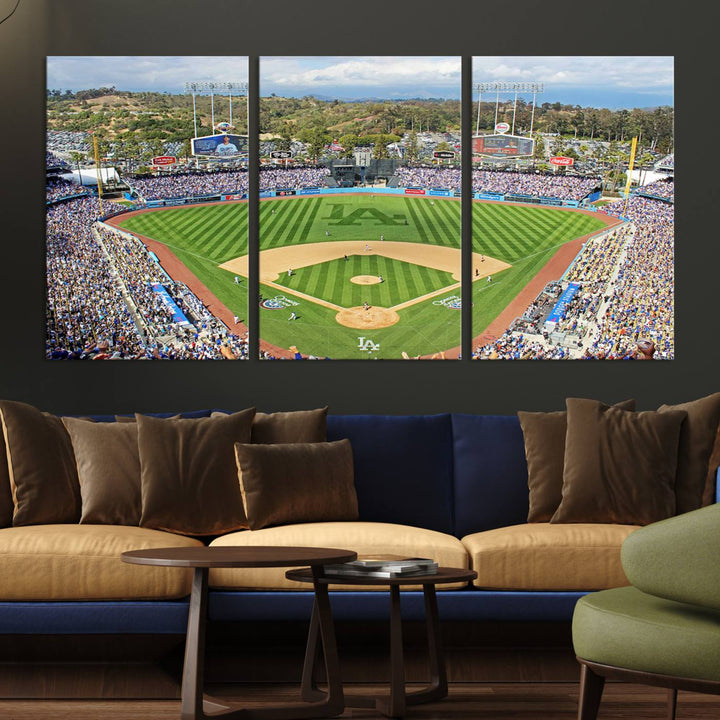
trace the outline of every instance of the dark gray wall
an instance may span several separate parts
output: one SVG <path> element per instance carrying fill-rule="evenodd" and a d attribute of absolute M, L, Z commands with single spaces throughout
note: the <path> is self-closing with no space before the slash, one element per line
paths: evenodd
<path fill-rule="evenodd" d="M 558 409 L 567 395 L 599 397 L 611 401 L 634 396 L 642 408 L 698 397 L 718 389 L 716 374 L 720 338 L 716 307 L 719 246 L 716 232 L 718 205 L 717 158 L 692 141 L 700 130 L 716 133 L 704 118 L 717 118 L 717 6 L 706 4 L 702 17 L 669 0 L 639 0 L 582 4 L 574 0 L 516 0 L 511 3 L 458 0 L 446 3 L 425 0 L 359 3 L 299 0 L 232 1 L 172 0 L 23 0 L 14 17 L 0 27 L 0 241 L 0 397 L 25 400 L 55 412 L 174 410 L 208 406 L 241 407 L 253 404 L 268 410 L 330 405 L 332 412 L 471 412 L 512 413 L 519 409 Z M 43 359 L 44 307 L 44 126 L 45 56 L 55 54 L 162 55 L 462 54 L 675 55 L 677 124 L 680 173 L 676 238 L 676 360 L 671 362 L 355 362 L 127 362 L 51 363 Z M 196 28 L 195 10 L 227 18 L 207 32 Z M 12 3 L 0 0 L 0 12 Z"/>

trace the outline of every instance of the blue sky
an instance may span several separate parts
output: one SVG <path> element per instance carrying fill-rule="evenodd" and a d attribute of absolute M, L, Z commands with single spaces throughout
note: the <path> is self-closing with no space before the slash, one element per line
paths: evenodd
<path fill-rule="evenodd" d="M 545 92 L 538 96 L 538 102 L 558 102 L 600 107 L 643 107 L 673 104 L 673 58 L 665 56 L 641 57 L 485 56 L 473 58 L 473 82 L 528 81 L 545 83 Z M 460 59 L 456 57 L 371 57 L 266 57 L 261 59 L 261 93 L 300 97 L 308 94 L 337 99 L 431 97 L 460 98 Z M 66 57 L 48 57 L 48 88 L 76 90 L 111 85 L 123 90 L 150 90 L 180 93 L 188 81 L 247 82 L 247 60 L 243 57 Z"/>

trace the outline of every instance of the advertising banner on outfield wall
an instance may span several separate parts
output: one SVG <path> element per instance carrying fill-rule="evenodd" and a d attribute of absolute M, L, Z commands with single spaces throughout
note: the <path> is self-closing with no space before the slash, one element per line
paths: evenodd
<path fill-rule="evenodd" d="M 404 193 L 410 195 L 424 195 L 426 194 L 426 190 L 422 188 L 416 188 L 412 187 L 414 188 L 405 188 Z"/>
<path fill-rule="evenodd" d="M 452 191 L 445 189 L 432 188 L 427 191 L 427 195 L 448 197 L 452 196 Z"/>
<path fill-rule="evenodd" d="M 285 188 L 283 189 L 276 189 L 274 194 L 278 197 L 291 196 L 297 195 L 297 191 L 294 189 L 289 189 Z"/>
<path fill-rule="evenodd" d="M 317 195 L 321 193 L 321 192 L 320 188 L 314 187 L 311 188 L 303 188 L 298 191 L 299 196 L 300 195 Z"/>
<path fill-rule="evenodd" d="M 490 193 L 483 193 L 479 192 L 475 194 L 475 198 L 478 199 L 501 201 L 505 198 L 502 194 Z"/>

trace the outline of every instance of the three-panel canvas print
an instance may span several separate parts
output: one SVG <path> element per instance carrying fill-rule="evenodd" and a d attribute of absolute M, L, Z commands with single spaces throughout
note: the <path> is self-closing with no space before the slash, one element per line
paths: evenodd
<path fill-rule="evenodd" d="M 473 57 L 470 106 L 462 104 L 463 74 L 461 57 L 261 57 L 258 98 L 249 97 L 247 57 L 123 57 L 55 56 L 47 59 L 47 124 L 46 357 L 50 359 L 180 360 L 245 359 L 259 343 L 260 360 L 459 360 L 464 331 L 471 327 L 471 358 L 477 360 L 674 359 L 674 123 L 673 57 Z M 250 237 L 248 200 L 259 201 L 259 226 Z M 249 123 L 251 102 L 259 106 L 259 122 Z"/>

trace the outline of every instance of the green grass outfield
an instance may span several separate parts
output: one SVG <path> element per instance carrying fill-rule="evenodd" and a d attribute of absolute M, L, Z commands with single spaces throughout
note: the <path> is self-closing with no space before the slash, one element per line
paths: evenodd
<path fill-rule="evenodd" d="M 380 239 L 460 247 L 460 202 L 452 199 L 361 194 L 357 195 L 314 196 L 267 200 L 260 202 L 261 250 L 293 244 L 350 240 L 367 241 L 377 250 Z M 400 322 L 390 328 L 366 331 L 340 326 L 335 320 L 335 311 L 291 294 L 292 284 L 283 295 L 276 287 L 261 285 L 260 290 L 265 300 L 283 296 L 287 302 L 276 309 L 260 308 L 260 338 L 283 348 L 295 345 L 304 353 L 340 359 L 356 359 L 372 357 L 399 358 L 403 350 L 412 356 L 429 354 L 460 345 L 460 311 L 453 307 L 452 298 L 460 295 L 459 289 L 427 300 L 400 311 Z M 474 283 L 473 333 L 480 332 L 500 313 L 563 243 L 604 227 L 602 219 L 552 208 L 477 202 L 473 204 L 473 251 L 511 263 L 513 267 L 495 275 L 490 286 L 484 280 Z M 163 209 L 131 217 L 121 223 L 124 228 L 167 244 L 176 255 L 233 313 L 244 319 L 247 315 L 247 287 L 234 285 L 233 275 L 217 265 L 247 253 L 247 206 L 244 202 L 213 205 Z M 383 272 L 357 272 L 352 274 L 383 274 L 387 282 L 380 286 L 355 286 L 363 292 L 388 292 L 396 271 L 388 269 L 387 278 Z M 333 286 L 317 297 L 339 297 L 344 291 Z M 435 279 L 427 278 L 430 285 L 422 294 L 436 289 Z M 287 321 L 293 310 L 302 319 Z M 315 275 L 313 268 L 304 268 L 309 279 Z M 386 307 L 383 302 L 367 301 Z M 352 299 L 350 305 L 363 304 Z"/>

